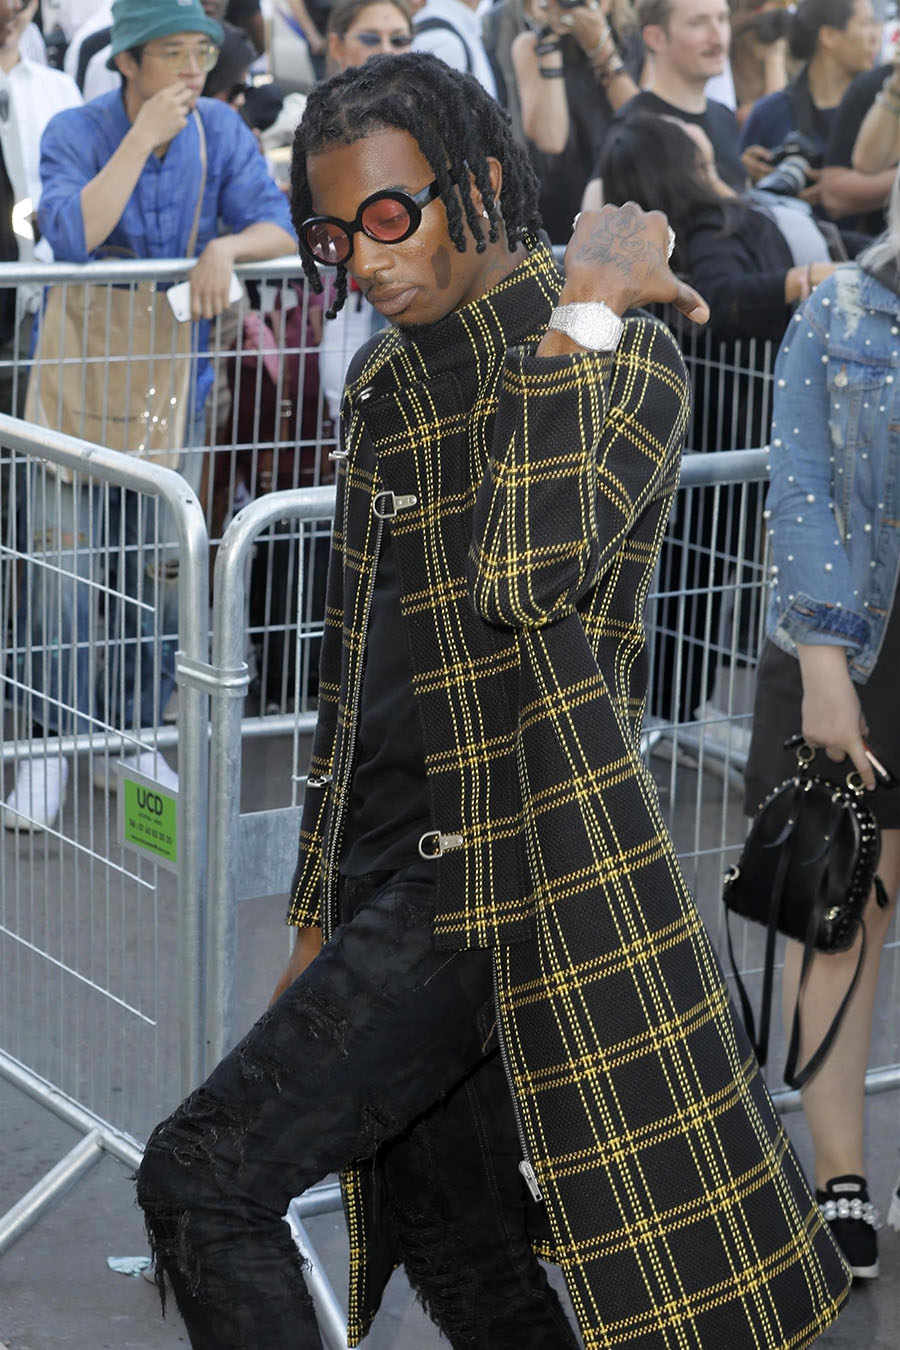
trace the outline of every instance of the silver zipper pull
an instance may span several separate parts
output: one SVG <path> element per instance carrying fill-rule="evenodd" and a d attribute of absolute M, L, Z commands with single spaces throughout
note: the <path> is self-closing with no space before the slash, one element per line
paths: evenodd
<path fill-rule="evenodd" d="M 533 1168 L 528 1159 L 524 1159 L 518 1164 L 518 1169 L 525 1181 L 532 1198 L 537 1202 L 543 1202 L 543 1196 Z"/>

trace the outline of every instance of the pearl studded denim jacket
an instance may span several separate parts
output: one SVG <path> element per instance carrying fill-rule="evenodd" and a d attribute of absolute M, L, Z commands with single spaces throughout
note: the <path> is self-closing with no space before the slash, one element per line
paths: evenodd
<path fill-rule="evenodd" d="M 768 631 L 775 644 L 794 655 L 796 643 L 845 645 L 852 678 L 863 684 L 875 665 L 894 597 L 900 563 L 900 295 L 854 264 L 847 264 L 819 286 L 792 319 L 776 362 L 771 449 L 771 475 L 767 509 L 774 563 Z"/>

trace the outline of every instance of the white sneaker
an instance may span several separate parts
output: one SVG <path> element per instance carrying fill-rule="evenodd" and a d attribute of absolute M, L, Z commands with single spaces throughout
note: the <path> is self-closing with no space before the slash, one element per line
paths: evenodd
<path fill-rule="evenodd" d="M 897 1187 L 892 1195 L 887 1217 L 887 1224 L 891 1228 L 900 1234 L 900 1179 L 898 1179 Z"/>
<path fill-rule="evenodd" d="M 29 832 L 42 831 L 54 825 L 64 801 L 69 774 L 69 762 L 60 756 L 52 757 L 43 756 L 20 761 L 14 788 L 4 803 L 4 824 L 7 829 Z"/>
<path fill-rule="evenodd" d="M 161 786 L 170 791 L 177 792 L 179 784 L 178 774 L 170 767 L 160 751 L 145 750 L 137 754 L 129 754 L 122 757 L 122 761 L 127 768 L 157 781 Z M 118 776 L 113 769 L 118 761 L 113 756 L 108 761 L 98 758 L 95 762 L 93 777 L 94 787 L 114 793 L 118 790 Z"/>

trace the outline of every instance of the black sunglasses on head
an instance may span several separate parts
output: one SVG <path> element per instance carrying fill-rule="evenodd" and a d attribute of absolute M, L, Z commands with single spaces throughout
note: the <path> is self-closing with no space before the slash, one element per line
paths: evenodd
<path fill-rule="evenodd" d="M 301 246 L 318 262 L 328 265 L 340 265 L 352 255 L 353 237 L 360 230 L 375 242 L 395 244 L 406 240 L 419 228 L 423 208 L 441 194 L 436 178 L 415 195 L 399 189 L 386 189 L 370 195 L 361 204 L 354 221 L 348 222 L 338 218 L 320 215 L 310 217 L 301 224 L 299 234 Z"/>

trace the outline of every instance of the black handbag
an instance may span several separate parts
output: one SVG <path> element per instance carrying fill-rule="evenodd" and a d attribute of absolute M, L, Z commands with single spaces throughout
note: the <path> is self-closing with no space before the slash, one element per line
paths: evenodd
<path fill-rule="evenodd" d="M 876 872 L 880 851 L 880 828 L 865 799 L 865 790 L 856 770 L 848 774 L 843 785 L 808 771 L 815 752 L 799 736 L 786 743 L 797 748 L 798 772 L 773 791 L 756 815 L 737 864 L 725 875 L 724 896 L 728 950 L 740 1000 L 744 1022 L 761 1066 L 767 1061 L 776 937 L 779 932 L 802 943 L 804 951 L 784 1073 L 785 1082 L 792 1088 L 802 1088 L 824 1062 L 857 985 L 865 955 L 866 937 L 863 910 L 874 883 L 879 906 L 887 906 L 887 896 Z M 838 952 L 851 948 L 861 928 L 862 938 L 854 976 L 821 1043 L 802 1069 L 797 1069 L 800 1034 L 800 1000 L 815 951 Z M 735 962 L 729 920 L 732 911 L 767 928 L 758 1040 L 750 1001 Z"/>

